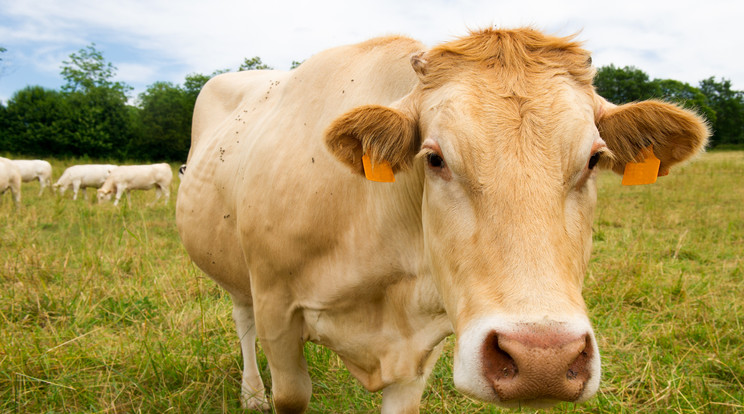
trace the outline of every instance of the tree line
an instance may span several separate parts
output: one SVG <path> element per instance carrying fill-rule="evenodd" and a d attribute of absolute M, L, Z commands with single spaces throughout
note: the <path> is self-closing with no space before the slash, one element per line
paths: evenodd
<path fill-rule="evenodd" d="M 105 60 L 102 53 L 92 44 L 70 55 L 68 60 L 62 61 L 61 74 L 66 83 L 58 90 L 37 86 L 29 86 L 14 93 L 6 104 L 0 104 L 0 152 L 29 156 L 82 157 L 101 159 L 160 161 L 185 161 L 190 145 L 191 122 L 194 105 L 200 90 L 211 77 L 231 70 L 218 70 L 209 75 L 195 73 L 187 75 L 183 83 L 155 82 L 139 95 L 134 104 L 130 103 L 129 97 L 132 87 L 123 83 L 113 81 L 117 68 Z M 257 57 L 245 59 L 237 70 L 272 69 Z M 300 63 L 293 62 L 293 67 Z"/>
<path fill-rule="evenodd" d="M 617 68 L 613 64 L 599 68 L 594 80 L 597 92 L 611 102 L 619 104 L 655 98 L 674 102 L 698 112 L 707 119 L 712 131 L 711 146 L 744 144 L 744 92 L 733 90 L 730 80 L 723 79 L 719 81 L 712 77 L 700 81 L 697 87 L 676 80 L 666 79 L 649 79 L 648 75 L 638 68 L 632 67 Z"/>
<path fill-rule="evenodd" d="M 218 70 L 209 75 L 188 74 L 182 84 L 155 82 L 139 95 L 134 105 L 129 102 L 130 85 L 113 81 L 116 69 L 92 43 L 62 62 L 61 73 L 66 82 L 59 90 L 30 86 L 15 92 L 6 104 L 0 104 L 0 152 L 29 156 L 82 157 L 105 159 L 156 161 L 184 161 L 189 150 L 192 112 L 199 91 L 211 77 L 230 70 Z M 697 87 L 675 80 L 651 79 L 641 70 L 634 67 L 618 68 L 611 65 L 599 68 L 595 79 L 596 91 L 610 101 L 619 104 L 652 98 L 665 99 L 696 110 L 708 119 L 713 131 L 712 145 L 744 145 L 744 93 L 731 89 L 731 81 L 724 79 L 719 81 L 712 77 L 701 81 Z M 271 69 L 258 57 L 246 58 L 237 70 Z M 293 62 L 292 69 L 300 63 Z M 6 50 L 0 47 L 0 54 Z"/>

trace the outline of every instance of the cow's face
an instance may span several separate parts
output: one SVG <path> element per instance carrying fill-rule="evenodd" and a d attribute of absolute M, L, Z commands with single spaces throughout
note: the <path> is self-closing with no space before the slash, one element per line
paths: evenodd
<path fill-rule="evenodd" d="M 111 200 L 113 193 L 114 192 L 108 189 L 100 188 L 97 191 L 97 199 L 99 203 L 106 201 Z"/>
<path fill-rule="evenodd" d="M 591 249 L 591 227 L 596 200 L 597 160 L 609 152 L 595 125 L 591 88 L 568 87 L 562 79 L 548 79 L 530 96 L 514 96 L 509 93 L 486 93 L 456 79 L 435 91 L 424 93 L 420 107 L 421 157 L 425 172 L 422 212 L 426 258 L 458 337 L 455 359 L 455 382 L 460 390 L 485 401 L 537 404 L 558 400 L 581 401 L 595 394 L 599 381 L 599 354 L 580 291 Z M 487 85 L 485 90 L 499 90 L 498 85 Z"/>
<path fill-rule="evenodd" d="M 707 129 L 696 116 L 659 101 L 615 108 L 594 93 L 588 53 L 567 39 L 548 38 L 531 31 L 505 32 L 486 31 L 440 47 L 411 59 L 421 81 L 416 89 L 392 108 L 360 107 L 339 119 L 329 130 L 329 147 L 343 161 L 345 157 L 335 144 L 347 145 L 357 139 L 359 144 L 347 161 L 366 151 L 373 159 L 390 161 L 394 169 L 402 169 L 411 163 L 423 163 L 422 225 L 424 237 L 424 258 L 457 335 L 454 376 L 458 389 L 479 399 L 509 405 L 548 405 L 557 401 L 583 401 L 596 393 L 600 375 L 599 354 L 581 292 L 591 248 L 591 228 L 596 200 L 596 172 L 601 168 L 619 169 L 652 143 L 664 169 L 698 151 L 707 137 Z"/>

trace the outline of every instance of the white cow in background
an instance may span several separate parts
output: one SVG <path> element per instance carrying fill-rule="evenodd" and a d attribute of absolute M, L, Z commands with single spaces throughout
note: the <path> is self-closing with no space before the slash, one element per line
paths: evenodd
<path fill-rule="evenodd" d="M 20 207 L 21 195 L 21 175 L 17 166 L 10 160 L 0 157 L 0 195 L 4 194 L 10 188 L 16 207 Z"/>
<path fill-rule="evenodd" d="M 60 195 L 64 195 L 65 191 L 71 187 L 73 190 L 73 200 L 77 199 L 79 189 L 82 188 L 83 192 L 83 198 L 86 198 L 86 187 L 92 187 L 97 188 L 101 187 L 109 175 L 118 166 L 109 164 L 86 164 L 82 165 L 77 165 L 67 168 L 59 179 L 54 185 L 54 188 L 59 189 Z"/>
<path fill-rule="evenodd" d="M 130 190 L 134 189 L 145 190 L 155 187 L 156 191 L 156 196 L 155 203 L 164 193 L 166 205 L 169 198 L 169 189 L 172 179 L 173 174 L 170 166 L 166 162 L 161 164 L 145 165 L 120 166 L 113 170 L 102 186 L 97 192 L 98 201 L 106 200 L 110 199 L 113 193 L 116 192 L 114 205 L 118 205 L 121 195 L 126 192 L 128 202 L 131 204 Z"/>
<path fill-rule="evenodd" d="M 51 184 L 52 168 L 49 162 L 42 160 L 11 160 L 11 162 L 17 166 L 20 172 L 22 181 L 24 182 L 28 182 L 39 179 L 40 187 L 39 196 L 43 193 L 44 189 Z"/>

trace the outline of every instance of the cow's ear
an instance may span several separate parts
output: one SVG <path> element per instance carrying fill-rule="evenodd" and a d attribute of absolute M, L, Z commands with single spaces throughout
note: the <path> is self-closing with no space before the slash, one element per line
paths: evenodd
<path fill-rule="evenodd" d="M 599 97 L 596 123 L 600 134 L 615 157 L 604 157 L 599 166 L 610 169 L 622 175 L 626 164 L 630 162 L 640 162 L 644 147 L 653 146 L 653 152 L 661 161 L 659 176 L 666 175 L 672 166 L 688 159 L 703 150 L 710 134 L 707 124 L 700 116 L 676 105 L 655 100 L 645 101 L 616 106 Z"/>
<path fill-rule="evenodd" d="M 418 128 L 415 119 L 402 111 L 397 109 L 376 105 L 367 105 L 352 109 L 332 122 L 325 132 L 325 142 L 331 153 L 357 173 L 364 175 L 362 159 L 363 154 L 368 155 L 373 164 L 385 161 L 391 165 L 393 172 L 407 169 L 411 164 L 418 150 L 419 143 Z"/>

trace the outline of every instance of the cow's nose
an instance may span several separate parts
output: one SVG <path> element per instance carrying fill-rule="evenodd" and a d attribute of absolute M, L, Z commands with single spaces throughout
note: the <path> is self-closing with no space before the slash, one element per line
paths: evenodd
<path fill-rule="evenodd" d="M 590 334 L 579 335 L 557 332 L 552 329 L 546 331 L 531 326 L 517 331 L 505 333 L 493 332 L 487 336 L 483 349 L 483 361 L 486 376 L 501 402 L 518 401 L 548 401 L 552 400 L 575 401 L 580 397 L 591 374 L 590 368 L 593 351 Z"/>

